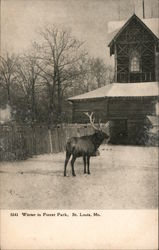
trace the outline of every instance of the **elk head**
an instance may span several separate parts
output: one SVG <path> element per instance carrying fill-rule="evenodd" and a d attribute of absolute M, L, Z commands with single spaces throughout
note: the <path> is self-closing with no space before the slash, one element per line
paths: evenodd
<path fill-rule="evenodd" d="M 83 113 L 88 117 L 89 117 L 90 122 L 91 126 L 95 129 L 95 133 L 100 140 L 100 138 L 107 139 L 110 137 L 102 130 L 101 119 L 98 121 L 98 126 L 95 125 L 95 119 L 93 111 L 90 115 L 88 112 Z M 108 125 L 108 121 L 105 125 L 106 128 L 108 128 L 109 124 Z"/>

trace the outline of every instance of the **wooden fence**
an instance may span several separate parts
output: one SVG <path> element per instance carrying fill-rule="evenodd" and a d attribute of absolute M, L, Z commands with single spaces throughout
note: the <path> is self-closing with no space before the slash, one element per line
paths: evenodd
<path fill-rule="evenodd" d="M 0 161 L 4 160 L 25 159 L 33 155 L 36 155 L 48 153 L 56 153 L 65 151 L 66 142 L 70 137 L 87 135 L 93 133 L 93 129 L 90 125 L 76 124 L 68 124 L 49 128 L 46 126 L 38 126 L 34 127 L 26 126 L 12 126 L 0 125 Z"/>

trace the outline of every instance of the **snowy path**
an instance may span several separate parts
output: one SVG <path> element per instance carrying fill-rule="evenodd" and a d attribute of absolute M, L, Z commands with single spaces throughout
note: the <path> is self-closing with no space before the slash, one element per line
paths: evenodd
<path fill-rule="evenodd" d="M 67 169 L 67 177 L 63 177 L 63 167 L 65 156 L 64 152 L 52 155 L 41 155 L 25 161 L 13 162 L 8 162 L 1 163 L 0 169 L 1 181 L 1 209 L 10 209 L 122 209 L 157 208 L 158 172 L 158 148 L 148 147 L 115 146 L 107 145 L 100 148 L 100 156 L 91 158 L 91 175 L 84 175 L 82 159 L 78 159 L 75 164 L 76 177 L 71 177 L 71 168 L 69 162 Z"/>

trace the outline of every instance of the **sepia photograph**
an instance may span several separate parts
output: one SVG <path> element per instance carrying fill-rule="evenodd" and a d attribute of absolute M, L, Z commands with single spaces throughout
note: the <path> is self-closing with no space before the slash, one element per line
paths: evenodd
<path fill-rule="evenodd" d="M 1 54 L 0 77 L 0 111 L 1 205 L 1 209 L 146 209 L 157 208 L 158 131 L 158 64 L 159 60 L 158 19 L 158 1 L 128 1 L 123 1 L 65 0 L 61 1 L 25 0 L 3 0 L 1 4 Z"/>
<path fill-rule="evenodd" d="M 158 210 L 158 152 L 159 128 L 159 0 L 1 0 L 1 36 L 0 71 L 0 173 L 1 185 L 0 210 L 46 210 L 75 210 L 87 210 L 86 216 L 90 210 Z"/>

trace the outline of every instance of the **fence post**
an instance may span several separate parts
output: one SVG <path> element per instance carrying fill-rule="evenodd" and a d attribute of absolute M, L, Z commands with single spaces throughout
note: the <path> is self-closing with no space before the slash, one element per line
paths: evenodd
<path fill-rule="evenodd" d="M 49 139 L 50 148 L 50 152 L 53 153 L 52 137 L 51 130 L 51 129 L 49 127 L 48 131 Z"/>

